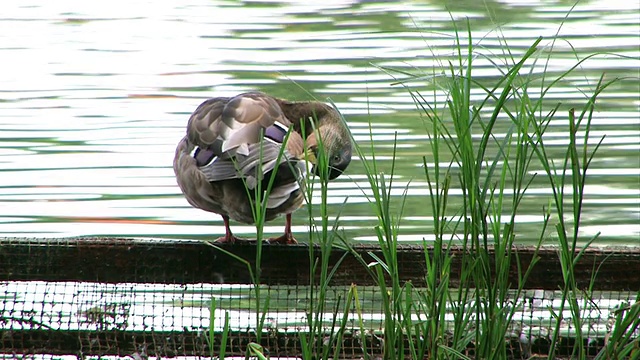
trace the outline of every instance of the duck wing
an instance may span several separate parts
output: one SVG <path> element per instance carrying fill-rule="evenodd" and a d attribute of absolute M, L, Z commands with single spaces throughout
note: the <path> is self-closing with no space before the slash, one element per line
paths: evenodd
<path fill-rule="evenodd" d="M 208 100 L 201 104 L 192 115 L 189 121 L 187 135 L 190 142 L 196 146 L 193 154 L 199 168 L 209 182 L 233 179 L 245 179 L 248 187 L 253 190 L 258 179 L 263 178 L 278 166 L 278 177 L 296 181 L 306 172 L 304 161 L 299 160 L 303 152 L 303 140 L 299 134 L 289 130 L 291 123 L 284 115 L 277 101 L 273 98 L 262 93 L 255 92 L 242 94 L 231 98 L 216 98 Z M 287 171 L 286 166 L 292 168 Z M 285 173 L 280 175 L 281 170 Z"/>

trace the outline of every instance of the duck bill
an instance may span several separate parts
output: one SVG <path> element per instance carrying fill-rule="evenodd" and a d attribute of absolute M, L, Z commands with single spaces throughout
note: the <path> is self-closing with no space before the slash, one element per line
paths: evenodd
<path fill-rule="evenodd" d="M 303 155 L 302 159 L 309 163 L 313 164 L 315 166 L 317 159 L 312 149 L 308 148 L 306 148 Z"/>

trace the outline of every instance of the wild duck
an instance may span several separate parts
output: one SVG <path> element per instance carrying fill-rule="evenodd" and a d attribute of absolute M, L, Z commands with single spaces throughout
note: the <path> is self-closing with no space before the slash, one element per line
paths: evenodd
<path fill-rule="evenodd" d="M 345 170 L 351 161 L 352 147 L 349 132 L 337 111 L 326 104 L 319 102 L 293 102 L 277 98 L 258 92 L 250 92 L 231 97 L 220 97 L 209 99 L 200 104 L 189 119 L 186 134 L 177 147 L 173 165 L 178 185 L 189 203 L 194 207 L 221 215 L 225 226 L 225 234 L 215 241 L 232 243 L 239 239 L 231 232 L 229 219 L 248 224 L 255 223 L 251 203 L 258 191 L 267 196 L 265 221 L 269 221 L 284 213 L 286 217 L 284 235 L 268 240 L 272 243 L 293 244 L 297 243 L 291 231 L 291 214 L 303 204 L 304 179 L 309 172 L 306 168 L 307 161 L 313 165 L 311 172 L 318 174 L 320 170 L 315 164 L 319 149 L 323 149 L 328 163 L 328 179 L 335 179 Z M 269 194 L 264 191 L 274 171 L 274 180 Z"/>

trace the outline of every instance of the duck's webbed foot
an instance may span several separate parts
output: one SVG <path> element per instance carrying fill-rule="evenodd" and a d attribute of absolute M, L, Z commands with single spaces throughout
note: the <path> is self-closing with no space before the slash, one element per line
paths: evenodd
<path fill-rule="evenodd" d="M 286 245 L 292 244 L 296 244 L 298 243 L 296 239 L 294 237 L 291 230 L 291 214 L 286 214 L 285 230 L 283 235 L 279 237 L 275 238 L 271 238 L 267 241 L 272 244 L 274 243 Z"/>
<path fill-rule="evenodd" d="M 244 239 L 236 237 L 237 236 L 231 235 L 229 236 L 227 235 L 223 236 L 222 236 L 216 239 L 214 242 L 218 244 L 233 244 L 238 241 L 243 241 Z"/>
<path fill-rule="evenodd" d="M 222 215 L 225 227 L 225 235 L 220 237 L 213 242 L 217 243 L 232 244 L 236 242 L 236 241 L 240 241 L 244 240 L 235 236 L 234 236 L 230 229 L 229 221 L 229 217 L 225 215 Z"/>
<path fill-rule="evenodd" d="M 293 234 L 289 233 L 289 234 L 286 233 L 282 235 L 282 236 L 274 238 L 270 238 L 266 241 L 271 244 L 280 244 L 287 245 L 296 244 L 298 243 L 296 239 L 294 238 Z"/>

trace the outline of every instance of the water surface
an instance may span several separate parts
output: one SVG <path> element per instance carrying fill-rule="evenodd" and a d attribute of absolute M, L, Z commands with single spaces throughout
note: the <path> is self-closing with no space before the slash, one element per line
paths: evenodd
<path fill-rule="evenodd" d="M 431 210 L 421 157 L 431 158 L 426 122 L 407 91 L 384 68 L 436 75 L 454 59 L 454 25 L 462 28 L 468 18 L 477 47 L 475 71 L 483 83 L 492 84 L 500 73 L 492 63 L 509 62 L 504 41 L 515 58 L 522 55 L 539 35 L 544 37 L 541 45 L 549 47 L 558 32 L 551 61 L 534 65 L 532 73 L 557 77 L 589 54 L 598 53 L 547 95 L 549 108 L 561 101 L 561 110 L 548 129 L 546 142 L 557 160 L 567 143 L 567 108 L 583 106 L 604 72 L 607 79 L 625 78 L 611 86 L 599 100 L 590 141 L 593 145 L 605 136 L 588 178 L 581 236 L 587 238 L 601 231 L 600 245 L 634 245 L 640 233 L 639 183 L 640 109 L 638 77 L 640 22 L 636 3 L 624 1 L 582 1 L 565 20 L 572 2 L 558 1 L 443 2 L 324 1 L 314 5 L 304 1 L 262 2 L 228 1 L 141 1 L 99 3 L 15 1 L 0 4 L 0 55 L 3 65 L 0 77 L 0 236 L 56 237 L 86 235 L 214 239 L 224 231 L 220 217 L 188 206 L 176 185 L 171 167 L 176 142 L 182 137 L 189 114 L 206 98 L 257 90 L 294 100 L 331 99 L 346 117 L 359 145 L 375 149 L 379 168 L 389 173 L 395 142 L 397 162 L 394 193 L 398 201 L 407 188 L 407 200 L 400 241 L 432 240 Z M 377 223 L 366 196 L 371 193 L 360 161 L 354 161 L 346 174 L 330 185 L 331 214 L 340 213 L 346 238 L 364 242 L 375 240 L 371 227 Z M 520 244 L 529 244 L 540 235 L 543 207 L 549 203 L 550 189 L 540 180 L 532 186 L 518 216 Z M 444 85 L 444 78 L 436 76 L 411 83 L 427 95 Z M 309 227 L 303 210 L 293 221 L 300 241 Z M 497 138 L 504 135 L 511 123 L 504 116 L 495 129 Z M 251 236 L 254 227 L 234 224 L 233 229 L 239 236 Z M 283 220 L 268 224 L 267 234 L 279 234 Z M 444 97 L 439 93 L 429 98 L 444 113 Z M 461 190 L 455 186 L 451 192 L 453 205 L 461 203 Z M 480 102 L 485 95 L 473 89 L 473 100 Z M 542 169 L 534 163 L 531 174 Z M 488 117 L 492 109 L 486 108 L 482 115 Z"/>

